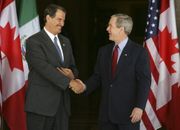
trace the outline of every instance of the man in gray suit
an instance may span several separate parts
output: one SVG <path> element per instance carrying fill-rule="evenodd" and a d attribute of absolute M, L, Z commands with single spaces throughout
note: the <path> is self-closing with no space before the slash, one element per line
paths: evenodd
<path fill-rule="evenodd" d="M 26 95 L 25 110 L 27 114 L 27 126 L 28 130 L 68 130 L 68 118 L 70 114 L 70 109 L 69 86 L 76 80 L 72 80 L 77 76 L 78 72 L 75 63 L 70 42 L 67 38 L 60 34 L 61 30 L 64 25 L 65 18 L 66 12 L 64 8 L 60 6 L 56 5 L 50 5 L 45 9 L 44 14 L 45 26 L 41 31 L 27 39 L 26 53 L 26 57 L 28 64 L 30 72 L 28 78 L 28 86 Z"/>

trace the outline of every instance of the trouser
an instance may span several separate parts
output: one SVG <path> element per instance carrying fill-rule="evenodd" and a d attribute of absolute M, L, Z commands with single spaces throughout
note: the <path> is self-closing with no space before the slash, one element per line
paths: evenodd
<path fill-rule="evenodd" d="M 64 106 L 59 106 L 59 108 L 56 114 L 52 117 L 41 115 L 35 113 L 27 112 L 27 129 L 30 130 L 68 130 L 68 115 L 64 108 Z M 62 105 L 61 103 L 60 105 Z"/>
<path fill-rule="evenodd" d="M 110 121 L 106 121 L 108 122 L 100 122 L 99 124 L 100 130 L 139 130 L 140 128 L 140 122 L 136 123 L 132 124 L 134 123 L 124 124 L 119 124 L 113 123 Z"/>

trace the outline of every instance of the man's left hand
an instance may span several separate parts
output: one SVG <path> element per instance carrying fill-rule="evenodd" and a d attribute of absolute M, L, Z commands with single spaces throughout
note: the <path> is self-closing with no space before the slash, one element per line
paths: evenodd
<path fill-rule="evenodd" d="M 143 110 L 140 108 L 135 107 L 132 112 L 130 116 L 132 124 L 133 123 L 135 123 L 141 120 L 143 114 Z"/>
<path fill-rule="evenodd" d="M 60 72 L 66 76 L 70 79 L 71 79 L 71 80 L 75 78 L 75 77 L 71 69 L 67 68 L 60 67 L 62 68 L 57 68 L 59 71 Z"/>

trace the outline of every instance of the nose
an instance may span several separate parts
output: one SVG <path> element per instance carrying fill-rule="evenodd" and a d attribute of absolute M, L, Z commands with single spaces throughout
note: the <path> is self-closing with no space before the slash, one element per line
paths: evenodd
<path fill-rule="evenodd" d="M 64 26 L 64 21 L 62 21 L 60 22 L 61 26 Z"/>
<path fill-rule="evenodd" d="M 107 27 L 106 30 L 107 32 L 109 29 L 109 27 Z"/>
<path fill-rule="evenodd" d="M 107 32 L 109 32 L 109 25 L 106 29 Z"/>

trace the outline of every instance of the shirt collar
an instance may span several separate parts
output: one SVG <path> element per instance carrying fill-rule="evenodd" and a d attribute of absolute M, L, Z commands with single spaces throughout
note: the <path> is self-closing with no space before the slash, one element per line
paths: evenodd
<path fill-rule="evenodd" d="M 119 43 L 118 44 L 119 49 L 122 51 L 126 45 L 128 40 L 128 37 L 126 38 L 122 41 Z"/>
<path fill-rule="evenodd" d="M 54 41 L 54 37 L 57 37 L 57 35 L 55 35 L 50 32 L 44 27 L 44 29 L 45 31 L 52 41 Z"/>

